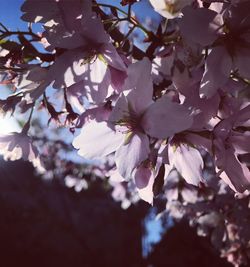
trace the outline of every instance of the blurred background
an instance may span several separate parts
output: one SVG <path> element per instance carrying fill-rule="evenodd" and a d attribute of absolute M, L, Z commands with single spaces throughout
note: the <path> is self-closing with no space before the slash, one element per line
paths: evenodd
<path fill-rule="evenodd" d="M 86 267 L 109 266 L 146 266 L 159 267 L 164 266 L 189 267 L 232 266 L 220 258 L 208 239 L 197 236 L 195 229 L 190 228 L 185 221 L 173 225 L 170 220 L 155 220 L 154 211 L 148 204 L 141 202 L 131 206 L 126 210 L 121 209 L 120 204 L 112 200 L 109 190 L 105 189 L 105 183 L 97 180 L 90 185 L 88 189 L 78 193 L 72 188 L 68 188 L 57 180 L 44 181 L 33 175 L 33 168 L 31 164 L 22 161 L 14 162 L 7 162 L 0 160 L 0 247 L 1 253 L 0 266 L 82 266 Z"/>

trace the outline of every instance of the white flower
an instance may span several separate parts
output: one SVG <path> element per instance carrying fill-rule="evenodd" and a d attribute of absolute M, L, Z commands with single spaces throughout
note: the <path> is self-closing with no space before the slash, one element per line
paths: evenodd
<path fill-rule="evenodd" d="M 149 0 L 152 6 L 154 7 L 155 11 L 162 15 L 164 17 L 168 19 L 172 19 L 178 17 L 182 9 L 193 2 L 193 0 Z"/>

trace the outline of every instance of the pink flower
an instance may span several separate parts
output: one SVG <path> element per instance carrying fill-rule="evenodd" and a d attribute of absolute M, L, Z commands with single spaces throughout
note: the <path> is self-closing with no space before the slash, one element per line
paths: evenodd
<path fill-rule="evenodd" d="M 189 112 L 186 108 L 176 103 L 171 102 L 167 97 L 163 97 L 159 100 L 155 102 L 152 101 L 153 89 L 151 75 L 151 64 L 149 60 L 145 59 L 129 66 L 128 77 L 124 86 L 129 89 L 127 95 L 121 94 L 107 122 L 98 123 L 93 121 L 83 127 L 80 135 L 74 140 L 73 145 L 79 149 L 79 154 L 85 157 L 93 158 L 107 155 L 115 151 L 115 160 L 117 168 L 122 177 L 129 179 L 134 169 L 142 162 L 146 160 L 150 151 L 149 146 L 149 136 L 159 138 L 166 138 L 186 129 L 192 125 L 192 117 L 190 117 Z M 141 79 L 141 72 L 145 78 Z M 132 71 L 136 68 L 137 72 Z"/>
<path fill-rule="evenodd" d="M 177 133 L 185 130 L 191 127 L 193 122 L 193 119 L 191 115 L 189 110 L 184 106 L 177 103 L 171 101 L 167 95 L 165 95 L 148 107 L 143 116 L 141 124 L 145 132 L 152 137 L 163 139 L 170 137 Z"/>
<path fill-rule="evenodd" d="M 198 150 L 186 144 L 173 144 L 169 146 L 168 152 L 169 162 L 170 166 L 177 168 L 176 169 L 180 174 L 186 181 L 187 183 L 198 186 L 200 182 L 203 182 L 204 180 L 202 176 L 202 171 L 204 167 L 203 159 L 202 158 Z"/>
<path fill-rule="evenodd" d="M 34 99 L 41 95 L 49 84 L 58 89 L 65 87 L 69 87 L 77 83 L 81 83 L 86 89 L 91 101 L 98 104 L 104 101 L 106 97 L 115 91 L 121 92 L 124 81 L 126 77 L 126 67 L 122 59 L 113 45 L 110 37 L 104 29 L 102 21 L 92 10 L 92 1 L 89 0 L 83 1 L 78 0 L 71 2 L 63 0 L 59 1 L 46 0 L 42 3 L 37 3 L 33 0 L 27 0 L 22 7 L 23 11 L 27 13 L 23 15 L 24 19 L 31 22 L 40 19 L 45 23 L 45 30 L 44 34 L 50 46 L 45 48 L 50 50 L 62 48 L 63 53 L 57 54 L 54 64 L 49 67 L 44 86 L 37 88 L 32 94 Z"/>
<path fill-rule="evenodd" d="M 111 153 L 115 152 L 115 160 L 117 168 L 121 176 L 128 180 L 131 176 L 132 172 L 141 162 L 147 158 L 149 151 L 149 139 L 141 129 L 140 123 L 140 119 L 145 109 L 149 106 L 152 101 L 152 95 L 153 91 L 151 77 L 151 64 L 149 60 L 145 59 L 135 64 L 138 69 L 144 69 L 147 79 L 139 80 L 137 76 L 129 75 L 130 79 L 126 82 L 127 86 L 131 89 L 127 96 L 121 94 L 107 122 L 102 122 L 98 123 L 93 121 L 83 126 L 81 133 L 74 141 L 73 144 L 76 148 L 80 149 L 78 153 L 85 157 L 92 158 L 105 156 Z M 134 65 L 130 65 L 130 69 L 135 67 Z"/>
<path fill-rule="evenodd" d="M 227 118 L 223 120 L 215 127 L 214 132 L 213 146 L 216 159 L 215 163 L 218 169 L 220 170 L 218 174 L 232 189 L 241 193 L 250 188 L 250 172 L 246 165 L 238 159 L 238 155 L 248 153 L 250 148 L 249 143 L 249 132 L 242 132 L 236 128 L 244 127 L 244 123 L 249 119 L 250 111 L 250 106 L 247 106 L 236 113 Z"/>
<path fill-rule="evenodd" d="M 206 8 L 199 8 L 195 9 L 191 7 L 185 8 L 183 17 L 179 22 L 181 35 L 189 41 L 197 43 L 204 47 L 212 48 L 209 52 L 205 62 L 205 71 L 201 83 L 200 93 L 206 97 L 210 97 L 214 96 L 218 89 L 226 84 L 230 77 L 231 70 L 232 71 L 238 70 L 239 74 L 246 78 L 250 78 L 250 73 L 248 63 L 250 55 L 249 48 L 249 30 L 250 22 L 248 17 L 249 15 L 247 11 L 250 6 L 249 1 L 245 2 L 242 2 L 235 6 L 231 5 L 226 9 L 218 10 L 214 11 Z"/>
<path fill-rule="evenodd" d="M 202 130 L 211 128 L 209 123 L 212 118 L 216 116 L 219 108 L 220 100 L 220 95 L 216 94 L 212 97 L 208 99 L 200 97 L 200 81 L 202 77 L 202 71 L 200 67 L 190 75 L 186 67 L 183 72 L 180 72 L 178 68 L 175 68 L 173 75 L 173 83 L 178 92 L 182 94 L 185 98 L 184 97 L 183 105 L 188 107 L 193 110 L 192 117 L 193 119 L 192 130 Z"/>
<path fill-rule="evenodd" d="M 135 183 L 137 190 L 141 199 L 142 199 L 150 204 L 152 204 L 154 195 L 153 192 L 153 186 L 156 175 L 156 172 L 155 172 L 153 167 L 147 166 L 145 164 L 141 164 L 136 170 L 134 175 Z"/>
<path fill-rule="evenodd" d="M 33 145 L 32 140 L 28 135 L 23 132 L 19 133 L 14 132 L 6 135 L 0 135 L 0 153 L 3 154 L 5 160 L 12 160 L 12 161 L 21 159 L 30 161 L 40 172 L 44 172 L 44 168 L 42 167 L 37 148 Z"/>

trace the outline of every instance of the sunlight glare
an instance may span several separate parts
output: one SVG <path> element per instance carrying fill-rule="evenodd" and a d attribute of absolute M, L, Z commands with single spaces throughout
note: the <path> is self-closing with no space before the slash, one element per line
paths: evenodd
<path fill-rule="evenodd" d="M 10 118 L 8 117 L 4 118 L 0 117 L 0 134 L 7 134 L 13 132 L 18 132 L 20 131 L 20 127 L 18 125 L 15 119 L 14 118 Z"/>

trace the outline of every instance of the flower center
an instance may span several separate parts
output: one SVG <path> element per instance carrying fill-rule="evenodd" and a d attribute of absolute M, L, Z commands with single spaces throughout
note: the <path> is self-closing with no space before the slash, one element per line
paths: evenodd
<path fill-rule="evenodd" d="M 140 116 L 137 115 L 134 111 L 130 110 L 131 111 L 125 112 L 125 113 L 122 119 L 121 119 L 115 123 L 117 127 L 117 130 L 121 132 L 126 134 L 132 132 L 136 132 L 134 131 L 139 130 L 141 129 L 140 124 Z"/>

